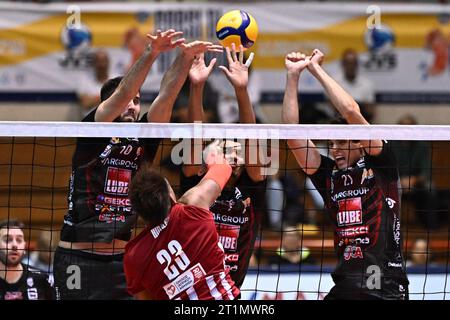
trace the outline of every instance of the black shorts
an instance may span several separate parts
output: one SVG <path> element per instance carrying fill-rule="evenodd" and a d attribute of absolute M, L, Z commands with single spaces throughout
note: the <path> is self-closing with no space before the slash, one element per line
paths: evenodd
<path fill-rule="evenodd" d="M 369 289 L 361 279 L 346 279 L 336 282 L 335 286 L 331 289 L 328 295 L 323 300 L 409 300 L 408 283 L 407 281 L 400 281 L 386 278 L 382 278 L 380 289 Z"/>
<path fill-rule="evenodd" d="M 55 286 L 58 290 L 60 300 L 115 300 L 130 299 L 133 297 L 127 292 L 126 281 L 123 266 L 123 254 L 109 255 L 99 255 L 77 250 L 66 249 L 59 247 L 56 250 L 54 260 L 54 272 Z"/>

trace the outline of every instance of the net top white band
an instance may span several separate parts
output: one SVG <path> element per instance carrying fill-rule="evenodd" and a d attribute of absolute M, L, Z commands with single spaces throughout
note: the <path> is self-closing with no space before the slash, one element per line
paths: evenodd
<path fill-rule="evenodd" d="M 392 140 L 450 141 L 450 126 L 440 125 L 314 125 L 251 124 L 212 124 L 190 123 L 95 123 L 73 122 L 30 122 L 0 121 L 0 137 L 128 137 L 151 138 L 170 138 L 175 139 L 186 138 L 211 139 L 215 138 L 242 139 L 311 139 L 316 140 L 339 139 L 357 139 L 372 140 L 377 139 Z"/>

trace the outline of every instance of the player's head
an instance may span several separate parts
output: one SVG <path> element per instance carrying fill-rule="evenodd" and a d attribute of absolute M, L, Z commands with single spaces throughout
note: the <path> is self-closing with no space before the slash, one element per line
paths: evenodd
<path fill-rule="evenodd" d="M 23 229 L 24 227 L 22 223 L 16 220 L 8 220 L 0 222 L 0 262 L 9 267 L 14 267 L 21 263 L 22 259 L 25 254 L 25 250 L 26 244 L 24 237 Z"/>
<path fill-rule="evenodd" d="M 350 81 L 353 81 L 356 77 L 358 69 L 358 56 L 357 52 L 353 49 L 347 49 L 342 53 L 341 63 L 344 73 L 346 79 Z"/>
<path fill-rule="evenodd" d="M 129 190 L 129 196 L 133 209 L 147 224 L 152 226 L 161 224 L 168 215 L 172 205 L 176 200 L 175 194 L 169 183 L 167 181 L 158 171 L 144 166 L 136 174 L 132 180 Z"/>
<path fill-rule="evenodd" d="M 397 123 L 401 125 L 416 125 L 418 124 L 417 119 L 413 116 L 409 114 L 405 114 L 407 115 L 404 115 L 399 119 Z"/>
<path fill-rule="evenodd" d="M 285 250 L 298 251 L 300 246 L 301 246 L 301 235 L 299 232 L 298 228 L 294 226 L 287 226 L 283 227 L 283 234 L 282 245 Z"/>
<path fill-rule="evenodd" d="M 147 39 L 141 34 L 138 28 L 134 27 L 133 27 L 126 32 L 124 38 L 124 44 L 133 55 L 140 55 L 145 49 Z"/>
<path fill-rule="evenodd" d="M 140 111 L 140 92 L 138 92 L 134 98 L 124 107 L 123 111 L 119 117 L 114 121 L 121 122 L 134 122 L 138 119 Z M 119 85 L 123 78 L 124 77 L 118 77 L 107 80 L 103 85 L 101 89 L 100 97 L 102 102 L 108 99 L 115 91 Z"/>
<path fill-rule="evenodd" d="M 431 256 L 428 243 L 425 239 L 419 238 L 417 239 L 416 239 L 413 245 L 413 249 L 411 251 L 411 262 L 415 265 L 425 265 L 430 262 L 431 258 Z"/>
<path fill-rule="evenodd" d="M 226 159 L 232 168 L 233 169 L 232 174 L 233 177 L 239 177 L 242 172 L 244 168 L 244 163 L 242 155 L 243 152 L 241 143 L 236 141 L 230 140 L 223 140 L 219 145 L 222 149 Z"/>
<path fill-rule="evenodd" d="M 328 144 L 330 155 L 334 158 L 336 165 L 338 169 L 345 169 L 352 166 L 360 159 L 363 154 L 363 147 L 360 141 L 361 140 L 330 139 L 332 140 L 328 140 Z M 343 118 L 338 118 L 330 122 L 333 124 L 348 124 Z"/>
<path fill-rule="evenodd" d="M 109 67 L 109 57 L 107 51 L 103 49 L 98 49 L 94 54 L 93 59 L 93 63 L 95 71 L 97 76 L 108 75 Z"/>

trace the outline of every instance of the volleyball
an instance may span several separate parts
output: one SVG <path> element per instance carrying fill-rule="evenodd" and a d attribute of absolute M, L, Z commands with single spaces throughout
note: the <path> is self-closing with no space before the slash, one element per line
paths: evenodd
<path fill-rule="evenodd" d="M 221 44 L 225 47 L 230 47 L 233 42 L 237 47 L 242 44 L 244 49 L 248 49 L 255 43 L 258 33 L 258 26 L 255 19 L 248 13 L 242 10 L 233 10 L 225 13 L 218 21 L 216 27 L 216 34 Z"/>

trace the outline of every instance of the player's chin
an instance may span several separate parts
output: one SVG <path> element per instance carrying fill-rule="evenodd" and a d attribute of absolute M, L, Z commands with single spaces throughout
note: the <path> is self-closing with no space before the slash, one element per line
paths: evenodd
<path fill-rule="evenodd" d="M 342 159 L 343 160 L 339 160 L 335 161 L 337 168 L 341 170 L 344 169 L 348 168 L 347 167 L 347 161 L 346 161 Z"/>
<path fill-rule="evenodd" d="M 12 255 L 8 256 L 7 263 L 9 267 L 13 267 L 17 266 L 20 262 L 20 260 L 21 260 L 19 256 L 10 256 Z"/>
<path fill-rule="evenodd" d="M 135 122 L 136 120 L 134 116 L 130 115 L 126 115 L 121 117 L 121 122 Z"/>

